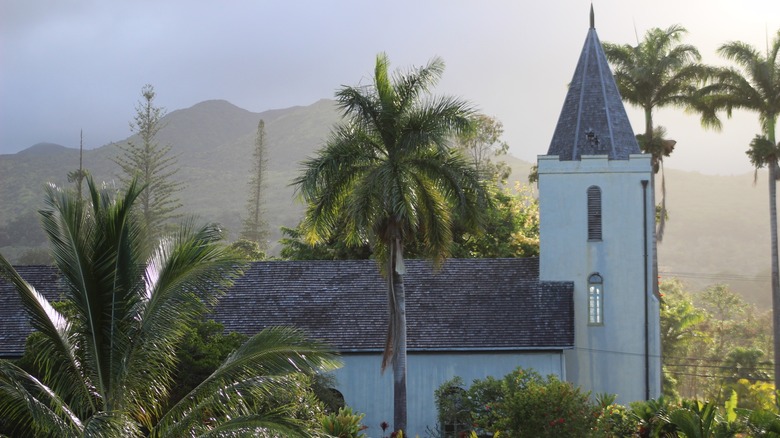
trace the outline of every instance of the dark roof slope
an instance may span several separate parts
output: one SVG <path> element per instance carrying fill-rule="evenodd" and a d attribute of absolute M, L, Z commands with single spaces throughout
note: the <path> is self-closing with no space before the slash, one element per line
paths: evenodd
<path fill-rule="evenodd" d="M 32 330 L 26 313 L 21 306 L 21 301 L 18 294 L 13 286 L 0 277 L 0 358 L 7 357 L 20 357 L 24 351 L 26 338 Z M 40 293 L 50 300 L 55 300 L 59 297 L 65 286 L 55 268 L 51 266 L 15 266 L 17 272 Z"/>
<path fill-rule="evenodd" d="M 580 160 L 582 155 L 608 155 L 609 159 L 628 159 L 629 154 L 640 153 L 639 148 L 607 60 L 593 23 L 593 17 L 591 14 L 591 24 L 558 121 L 547 155 L 558 155 L 560 160 Z"/>
<path fill-rule="evenodd" d="M 435 273 L 428 261 L 407 260 L 405 281 L 409 350 L 456 350 L 565 348 L 573 346 L 573 285 L 569 283 L 538 283 L 538 258 L 519 259 L 450 259 Z M 214 316 L 230 330 L 251 334 L 271 325 L 294 325 L 344 351 L 369 351 L 383 349 L 386 332 L 387 298 L 385 282 L 379 273 L 375 261 L 275 261 L 254 263 L 220 303 Z"/>
<path fill-rule="evenodd" d="M 410 351 L 447 351 L 563 349 L 573 347 L 573 284 L 566 282 L 538 282 L 538 258 L 522 259 L 450 259 L 435 273 L 428 261 L 407 260 L 405 281 L 407 298 L 408 347 Z M 385 283 L 374 261 L 268 261 L 252 263 L 220 302 L 213 315 L 227 330 L 253 334 L 268 326 L 291 325 L 305 330 L 310 336 L 323 340 L 343 352 L 380 351 L 384 345 L 387 316 L 387 299 Z M 19 356 L 23 351 L 25 338 L 31 330 L 14 289 L 0 279 L 0 356 Z M 56 298 L 63 287 L 55 268 L 35 266 L 16 267 L 22 276 L 48 297 Z"/>

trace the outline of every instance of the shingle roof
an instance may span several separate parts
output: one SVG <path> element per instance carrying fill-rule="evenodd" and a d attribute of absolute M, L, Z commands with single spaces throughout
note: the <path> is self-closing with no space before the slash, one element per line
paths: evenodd
<path fill-rule="evenodd" d="M 18 293 L 11 285 L 0 277 L 0 357 L 18 357 L 23 355 L 26 338 L 32 330 L 28 322 L 28 317 L 21 305 Z M 17 272 L 49 300 L 55 300 L 59 297 L 65 286 L 60 277 L 56 268 L 49 266 L 15 266 Z"/>
<path fill-rule="evenodd" d="M 538 282 L 538 258 L 519 259 L 450 259 L 435 273 L 428 261 L 407 260 L 405 280 L 407 299 L 408 351 L 538 350 L 571 348 L 574 344 L 572 282 Z M 252 334 L 273 325 L 294 325 L 343 352 L 361 352 L 378 351 L 383 348 L 386 331 L 387 311 L 386 287 L 374 261 L 272 261 L 252 263 L 220 302 L 212 316 L 225 325 L 226 330 Z M 8 284 L 0 281 L 0 356 L 18 356 L 23 350 L 25 338 L 30 331 L 16 293 Z M 21 275 L 48 297 L 56 297 L 63 286 L 52 267 L 17 267 Z"/>
<path fill-rule="evenodd" d="M 603 49 L 595 29 L 591 9 L 591 25 L 569 88 L 547 155 L 558 155 L 560 160 L 580 160 L 581 155 L 607 155 L 611 159 L 628 159 L 629 155 L 640 151 Z"/>
<path fill-rule="evenodd" d="M 435 274 L 428 261 L 407 260 L 405 280 L 407 311 L 408 350 L 421 350 L 566 348 L 573 346 L 573 320 L 572 283 L 538 282 L 538 258 L 519 259 L 449 259 Z M 294 324 L 342 351 L 382 350 L 386 334 L 387 306 L 386 287 L 374 261 L 348 261 L 264 262 L 254 263 L 220 303 L 214 315 L 228 329 L 251 334 L 269 325 Z"/>

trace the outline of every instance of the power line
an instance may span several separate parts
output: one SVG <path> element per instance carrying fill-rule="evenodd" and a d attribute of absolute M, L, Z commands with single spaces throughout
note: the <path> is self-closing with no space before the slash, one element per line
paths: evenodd
<path fill-rule="evenodd" d="M 731 281 L 765 282 L 770 280 L 770 275 L 758 275 L 736 274 L 715 274 L 707 273 L 685 272 L 659 271 L 659 275 L 662 277 L 679 278 L 686 278 L 710 280 Z"/>

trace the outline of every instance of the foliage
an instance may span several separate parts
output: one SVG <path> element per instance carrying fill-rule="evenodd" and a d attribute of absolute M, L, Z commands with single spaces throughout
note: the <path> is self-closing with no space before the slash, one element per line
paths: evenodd
<path fill-rule="evenodd" d="M 615 395 L 604 395 L 602 394 L 597 396 L 596 403 L 599 409 L 595 426 L 591 434 L 592 438 L 608 438 L 629 437 L 634 436 L 638 429 L 638 418 L 630 413 L 630 411 L 624 406 L 614 403 Z"/>
<path fill-rule="evenodd" d="M 437 416 L 440 427 L 440 431 L 442 438 L 451 437 L 458 437 L 462 431 L 470 430 L 472 414 L 471 410 L 472 406 L 467 393 L 464 388 L 465 384 L 461 378 L 457 376 L 441 384 L 434 392 L 434 398 L 437 409 Z"/>
<path fill-rule="evenodd" d="M 676 426 L 670 423 L 668 416 L 673 407 L 667 398 L 662 396 L 658 398 L 644 401 L 638 401 L 630 403 L 630 410 L 632 415 L 637 418 L 638 424 L 638 434 L 640 438 L 668 437 L 672 438 L 677 436 L 676 430 Z"/>
<path fill-rule="evenodd" d="M 266 259 L 266 254 L 261 250 L 260 246 L 256 241 L 244 239 L 239 239 L 230 245 L 230 248 L 239 255 L 246 261 L 258 261 Z"/>
<path fill-rule="evenodd" d="M 264 193 L 266 182 L 267 163 L 268 159 L 266 153 L 267 148 L 265 142 L 266 135 L 265 130 L 265 122 L 261 119 L 258 124 L 249 183 L 248 184 L 248 194 L 246 207 L 247 211 L 247 216 L 243 222 L 243 227 L 240 238 L 256 242 L 259 246 L 260 251 L 265 252 L 268 246 L 268 224 L 264 217 L 263 205 L 264 203 Z"/>
<path fill-rule="evenodd" d="M 147 243 L 151 245 L 162 232 L 162 226 L 168 221 L 177 217 L 176 210 L 181 206 L 175 194 L 182 189 L 182 184 L 173 179 L 177 172 L 175 157 L 170 156 L 171 145 L 161 146 L 155 141 L 159 130 L 163 128 L 162 119 L 166 113 L 164 108 L 155 106 L 154 101 L 156 94 L 152 85 L 146 84 L 141 91 L 142 99 L 136 106 L 136 115 L 130 125 L 132 132 L 138 136 L 140 144 L 130 141 L 120 147 L 122 154 L 114 159 L 124 173 L 120 180 L 126 185 L 136 179 L 141 189 L 136 206 L 141 215 L 147 238 Z"/>
<path fill-rule="evenodd" d="M 485 191 L 476 171 L 449 142 L 453 134 L 471 129 L 473 111 L 466 102 L 450 97 L 432 97 L 427 94 L 443 73 L 444 65 L 439 58 L 406 74 L 390 75 L 387 55 L 379 54 L 376 60 L 372 85 L 362 87 L 344 87 L 336 93 L 337 104 L 344 113 L 345 121 L 335 126 L 327 143 L 317 156 L 304 162 L 302 174 L 294 182 L 308 208 L 301 228 L 305 240 L 312 243 L 326 242 L 343 230 L 348 245 L 370 245 L 388 280 L 389 325 L 382 367 L 392 364 L 394 376 L 394 430 L 403 430 L 406 426 L 406 335 L 404 275 L 404 247 L 414 237 L 421 243 L 422 255 L 440 262 L 448 255 L 452 238 L 453 217 L 458 216 L 471 228 L 475 228 L 487 202 Z"/>
<path fill-rule="evenodd" d="M 709 69 L 699 63 L 701 56 L 695 47 L 681 42 L 688 30 L 678 24 L 665 29 L 653 28 L 647 31 L 642 41 L 635 46 L 603 43 L 605 54 L 613 67 L 616 82 L 622 98 L 630 104 L 642 108 L 645 113 L 644 145 L 649 148 L 644 152 L 653 153 L 653 165 L 664 159 L 666 149 L 652 149 L 654 132 L 652 113 L 655 108 L 674 107 L 698 108 L 698 86 L 707 76 Z"/>
<path fill-rule="evenodd" d="M 457 220 L 453 229 L 453 243 L 452 256 L 462 258 L 490 258 L 523 257 L 537 256 L 539 252 L 539 219 L 538 200 L 533 197 L 530 187 L 517 185 L 513 191 L 506 189 L 491 188 L 490 194 L 492 207 L 486 210 L 482 228 L 476 232 L 472 232 L 462 226 Z"/>
<path fill-rule="evenodd" d="M 149 257 L 144 247 L 140 221 L 131 211 L 141 189 L 132 180 L 125 192 L 113 199 L 109 190 L 99 190 L 88 177 L 89 197 L 85 200 L 75 194 L 52 186 L 47 190 L 46 209 L 42 211 L 44 228 L 51 241 L 53 257 L 66 285 L 61 306 L 52 306 L 0 256 L 0 274 L 16 288 L 38 336 L 31 337 L 30 351 L 36 372 L 34 376 L 10 361 L 0 360 L 0 415 L 19 436 L 87 436 L 188 436 L 216 431 L 249 437 L 262 430 L 288 434 L 303 434 L 308 427 L 294 416 L 302 404 L 296 376 L 302 371 L 313 372 L 335 366 L 334 358 L 323 345 L 308 341 L 298 330 L 280 328 L 268 329 L 248 339 L 192 391 L 167 410 L 166 401 L 175 379 L 176 351 L 189 330 L 239 273 L 239 260 L 218 241 L 222 234 L 213 227 L 183 223 L 178 232 L 162 240 Z"/>
<path fill-rule="evenodd" d="M 79 161 L 79 168 L 75 170 L 67 172 L 67 176 L 68 182 L 75 183 L 76 185 L 75 190 L 78 195 L 82 197 L 83 191 L 83 183 L 84 179 L 90 176 L 90 172 L 83 167 L 83 130 L 81 130 L 80 133 Z"/>
<path fill-rule="evenodd" d="M 660 288 L 662 295 L 660 310 L 661 340 L 663 364 L 663 394 L 669 399 L 679 399 L 677 388 L 678 381 L 674 377 L 674 373 L 679 371 L 680 358 L 686 358 L 693 342 L 707 342 L 709 338 L 707 334 L 701 331 L 700 324 L 706 319 L 707 315 L 705 311 L 694 306 L 692 297 L 684 291 L 682 283 L 678 280 L 669 280 L 661 283 Z"/>
<path fill-rule="evenodd" d="M 687 438 L 727 438 L 734 437 L 741 428 L 734 420 L 729 421 L 720 415 L 718 407 L 713 402 L 702 402 L 695 400 L 691 400 L 682 402 L 682 406 L 673 410 L 669 414 L 669 422 L 675 426 L 678 432 Z"/>
<path fill-rule="evenodd" d="M 472 230 L 456 217 L 452 227 L 452 244 L 449 256 L 459 258 L 495 258 L 535 256 L 539 254 L 539 221 L 538 200 L 534 197 L 530 188 L 518 184 L 513 190 L 489 186 L 488 195 L 491 201 L 485 211 L 482 226 L 479 230 Z M 282 232 L 285 237 L 280 241 L 282 245 L 281 258 L 292 260 L 319 260 L 368 259 L 372 256 L 371 247 L 368 243 L 357 245 L 348 245 L 346 241 L 344 221 L 340 219 L 336 226 L 339 230 L 325 242 L 310 244 L 304 240 L 301 225 L 293 229 L 283 227 Z M 412 238 L 405 249 L 405 257 L 410 258 L 422 257 L 425 251 L 421 248 L 422 244 L 418 239 Z"/>
<path fill-rule="evenodd" d="M 468 390 L 466 399 L 460 391 L 452 391 L 452 387 L 458 387 L 463 381 L 456 379 L 446 382 L 437 392 L 437 405 L 445 432 L 448 423 L 443 422 L 448 418 L 461 422 L 467 420 L 471 423 L 474 433 L 479 436 L 487 436 L 497 433 L 506 434 L 511 437 L 528 436 L 541 437 L 588 436 L 596 425 L 601 408 L 590 401 L 588 393 L 584 393 L 567 382 L 563 382 L 553 375 L 544 378 L 534 371 L 519 368 L 500 380 L 489 377 L 483 380 L 475 380 Z M 468 412 L 469 418 L 463 412 Z"/>
<path fill-rule="evenodd" d="M 599 410 L 589 399 L 589 393 L 585 393 L 568 382 L 563 382 L 553 375 L 543 378 L 533 371 L 519 369 L 504 378 L 503 384 L 504 392 L 503 402 L 497 408 L 503 415 L 503 419 L 499 423 L 500 430 L 506 430 L 511 437 L 530 436 L 538 437 L 587 436 L 594 427 Z"/>
<path fill-rule="evenodd" d="M 189 393 L 215 371 L 226 358 L 246 341 L 247 336 L 233 332 L 225 334 L 223 325 L 210 319 L 200 319 L 190 326 L 185 328 L 182 339 L 176 350 L 177 365 L 173 374 L 173 385 L 168 400 L 169 405 L 174 405 L 182 398 Z"/>
<path fill-rule="evenodd" d="M 483 180 L 504 184 L 512 170 L 504 161 L 494 162 L 493 157 L 504 155 L 508 152 L 509 145 L 501 139 L 504 130 L 501 122 L 495 118 L 482 114 L 474 115 L 473 129 L 463 132 L 457 136 L 457 144 L 467 158 L 473 163 L 476 170 Z"/>
<path fill-rule="evenodd" d="M 336 225 L 340 230 L 326 240 L 315 243 L 310 243 L 305 240 L 301 222 L 296 228 L 281 227 L 283 237 L 279 240 L 282 247 L 280 255 L 282 259 L 289 260 L 361 260 L 370 258 L 372 253 L 371 246 L 367 243 L 356 245 L 349 245 L 346 241 L 344 220 L 339 220 Z"/>
<path fill-rule="evenodd" d="M 780 416 L 773 412 L 765 410 L 755 410 L 747 412 L 746 428 L 750 437 L 759 438 L 780 438 Z"/>
<path fill-rule="evenodd" d="M 763 401 L 767 392 L 773 392 L 774 385 L 766 385 L 770 378 L 771 362 L 764 359 L 764 351 L 771 350 L 771 326 L 767 324 L 769 312 L 761 312 L 724 285 L 714 285 L 695 295 L 686 292 L 681 281 L 662 281 L 661 327 L 664 380 L 664 395 L 673 400 L 682 397 L 707 399 L 719 403 L 734 390 L 738 393 L 740 408 L 755 408 L 765 406 Z M 739 384 L 740 379 L 748 380 Z"/>
<path fill-rule="evenodd" d="M 332 413 L 337 412 L 341 408 L 346 407 L 343 394 L 336 389 L 337 383 L 335 376 L 332 374 L 322 373 L 318 373 L 310 376 L 311 382 L 311 389 L 315 397 L 321 402 L 326 413 Z"/>
<path fill-rule="evenodd" d="M 645 126 L 644 133 L 637 136 L 639 145 L 645 153 L 651 153 L 654 173 L 661 171 L 661 200 L 662 220 L 657 223 L 656 238 L 660 242 L 664 236 L 666 209 L 665 175 L 663 171 L 663 159 L 671 154 L 676 142 L 665 138 L 665 131 L 654 125 L 653 112 L 656 108 L 673 107 L 682 107 L 688 110 L 701 111 L 698 93 L 699 85 L 705 81 L 711 69 L 700 64 L 701 56 L 695 47 L 681 42 L 688 30 L 678 25 L 673 25 L 666 29 L 652 28 L 645 33 L 643 40 L 635 46 L 604 43 L 604 53 L 613 67 L 615 80 L 623 100 L 644 110 Z M 653 263 L 657 270 L 657 260 Z"/>
<path fill-rule="evenodd" d="M 340 438 L 363 438 L 366 436 L 361 431 L 367 428 L 360 423 L 365 415 L 356 413 L 349 407 L 344 407 L 339 409 L 337 413 L 333 413 L 322 416 L 320 421 L 325 432 L 330 436 Z"/>

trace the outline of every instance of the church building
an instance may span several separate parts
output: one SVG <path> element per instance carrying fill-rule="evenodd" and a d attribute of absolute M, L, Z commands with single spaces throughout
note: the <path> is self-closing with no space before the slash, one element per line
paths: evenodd
<path fill-rule="evenodd" d="M 533 368 L 543 375 L 554 374 L 594 394 L 614 393 L 621 404 L 660 396 L 661 387 L 659 302 L 653 271 L 654 227 L 653 175 L 649 155 L 641 154 L 598 37 L 591 10 L 590 27 L 547 153 L 538 157 L 538 185 L 540 209 L 540 257 L 511 259 L 451 259 L 436 271 L 427 260 L 408 260 L 406 278 L 408 337 L 408 435 L 423 436 L 438 427 L 433 392 L 446 381 L 458 375 L 467 383 L 490 376 L 500 378 L 518 367 Z M 355 411 L 365 413 L 366 436 L 381 437 L 380 422 L 393 422 L 392 372 L 379 372 L 387 325 L 386 287 L 374 260 L 339 261 L 268 261 L 252 263 L 214 310 L 213 317 L 229 330 L 252 335 L 269 326 L 292 325 L 329 344 L 342 355 L 344 367 L 336 372 L 336 388 Z M 13 286 L 0 280 L 0 358 L 20 357 L 31 328 Z M 56 299 L 63 284 L 54 266 L 19 266 L 19 273 L 49 299 Z"/>

